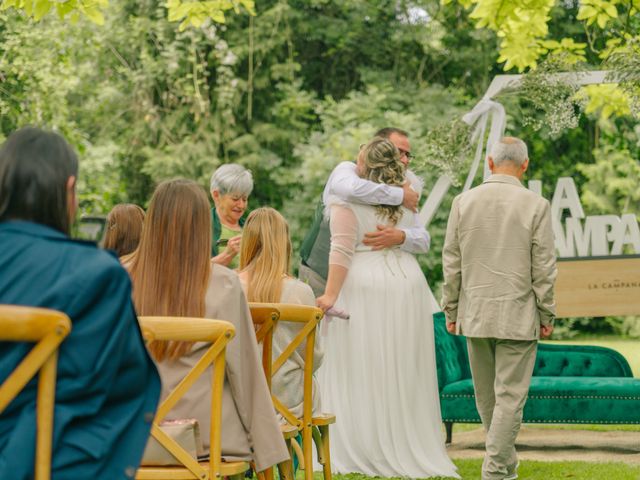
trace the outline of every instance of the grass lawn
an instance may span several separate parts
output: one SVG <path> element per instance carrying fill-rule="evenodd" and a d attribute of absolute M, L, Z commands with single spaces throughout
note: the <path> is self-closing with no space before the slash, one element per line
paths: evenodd
<path fill-rule="evenodd" d="M 640 378 L 640 339 L 625 339 L 618 337 L 611 336 L 609 337 L 603 337 L 583 338 L 567 340 L 549 341 L 545 343 L 575 345 L 592 345 L 606 347 L 616 350 L 626 358 L 630 365 L 633 373 L 636 378 Z"/>
<path fill-rule="evenodd" d="M 632 466 L 622 463 L 561 462 L 549 462 L 523 461 L 519 471 L 519 478 L 523 480 L 565 480 L 569 479 L 576 480 L 640 480 L 640 466 Z M 480 475 L 482 460 L 455 460 L 459 473 L 463 480 L 481 480 Z M 370 477 L 359 474 L 352 474 L 340 475 L 336 474 L 332 476 L 336 480 L 367 480 L 381 477 Z M 314 473 L 314 480 L 322 480 L 322 475 L 319 471 Z M 302 472 L 298 472 L 297 480 L 304 479 Z"/>

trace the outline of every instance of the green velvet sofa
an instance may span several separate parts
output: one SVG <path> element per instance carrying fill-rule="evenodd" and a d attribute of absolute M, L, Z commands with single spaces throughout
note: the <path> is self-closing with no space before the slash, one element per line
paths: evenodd
<path fill-rule="evenodd" d="M 633 378 L 629 364 L 623 356 L 614 350 L 602 347 L 555 345 L 540 343 L 529 394 L 524 409 L 523 422 L 528 423 L 615 424 L 640 424 L 640 379 Z M 447 433 L 447 444 L 452 441 L 452 424 L 457 423 L 481 423 L 476 407 L 465 337 L 447 334 L 444 314 L 440 312 L 434 315 L 436 358 L 442 417 Z"/>

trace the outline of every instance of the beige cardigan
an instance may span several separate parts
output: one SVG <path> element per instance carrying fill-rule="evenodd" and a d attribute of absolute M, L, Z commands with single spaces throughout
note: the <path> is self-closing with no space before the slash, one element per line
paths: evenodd
<path fill-rule="evenodd" d="M 206 295 L 206 317 L 230 321 L 236 328 L 236 336 L 228 345 L 226 353 L 226 374 L 223 394 L 222 427 L 222 456 L 228 460 L 254 460 L 258 472 L 287 459 L 289 455 L 281 433 L 262 368 L 254 330 L 246 298 L 236 273 L 215 263 L 212 270 Z M 205 449 L 209 448 L 209 437 L 211 376 L 204 374 L 169 414 L 166 419 L 194 418 L 198 420 Z M 166 396 L 192 367 L 205 351 L 207 344 L 196 344 L 190 353 L 176 361 L 164 361 L 157 364 L 163 382 L 162 397 Z"/>
<path fill-rule="evenodd" d="M 534 340 L 538 338 L 540 325 L 552 325 L 555 316 L 554 285 L 556 274 L 556 260 L 549 201 L 523 187 L 518 178 L 507 175 L 492 175 L 482 184 L 456 197 L 452 204 L 443 251 L 444 278 L 442 308 L 449 322 L 455 322 L 457 333 L 467 336 L 519 340 Z"/>

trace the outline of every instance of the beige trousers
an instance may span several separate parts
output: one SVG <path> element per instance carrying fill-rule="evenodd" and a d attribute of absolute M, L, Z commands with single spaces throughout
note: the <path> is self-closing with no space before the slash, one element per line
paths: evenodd
<path fill-rule="evenodd" d="M 515 442 L 521 424 L 523 408 L 527 397 L 536 357 L 537 341 L 506 340 L 491 338 L 468 338 L 467 342 L 470 364 L 476 398 L 476 403 L 486 434 L 486 453 L 482 468 L 482 480 L 501 480 L 515 473 L 517 458 Z"/>

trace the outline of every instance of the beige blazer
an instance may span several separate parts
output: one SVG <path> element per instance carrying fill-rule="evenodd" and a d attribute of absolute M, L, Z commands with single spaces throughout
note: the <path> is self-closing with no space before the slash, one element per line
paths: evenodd
<path fill-rule="evenodd" d="M 549 201 L 523 187 L 516 177 L 505 175 L 492 175 L 482 184 L 456 197 L 451 208 L 443 251 L 444 278 L 442 308 L 449 323 L 456 322 L 456 333 L 472 337 L 478 337 L 521 340 L 536 340 L 539 336 L 539 326 L 552 324 L 555 316 L 555 307 L 553 289 L 556 276 L 556 260 Z"/>
<path fill-rule="evenodd" d="M 289 455 L 283 439 L 264 375 L 249 308 L 237 274 L 225 267 L 215 264 L 212 269 L 206 296 L 206 317 L 230 321 L 235 326 L 236 334 L 226 349 L 226 374 L 223 394 L 222 425 L 222 456 L 228 460 L 254 460 L 258 471 L 262 471 L 270 466 L 288 459 Z M 202 437 L 207 451 L 209 447 L 209 439 L 211 375 L 204 374 L 169 414 L 166 419 L 194 418 L 198 420 Z M 162 398 L 166 396 L 195 364 L 204 352 L 207 344 L 196 344 L 190 353 L 176 361 L 164 361 L 157 364 L 162 380 Z"/>

